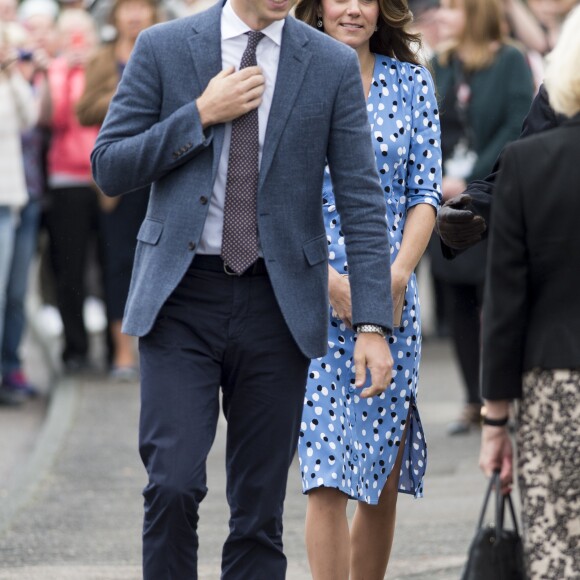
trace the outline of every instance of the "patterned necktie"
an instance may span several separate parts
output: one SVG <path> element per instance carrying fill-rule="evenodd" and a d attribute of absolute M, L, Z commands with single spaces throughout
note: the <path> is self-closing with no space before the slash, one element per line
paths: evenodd
<path fill-rule="evenodd" d="M 223 233 L 221 256 L 226 266 L 239 276 L 258 259 L 257 200 L 257 193 L 259 174 L 259 141 L 258 110 L 255 109 L 232 121 L 232 127 L 225 195 Z M 261 32 L 249 31 L 248 36 L 248 45 L 241 58 L 240 69 L 250 66 L 256 66 L 256 47 L 264 36 Z"/>

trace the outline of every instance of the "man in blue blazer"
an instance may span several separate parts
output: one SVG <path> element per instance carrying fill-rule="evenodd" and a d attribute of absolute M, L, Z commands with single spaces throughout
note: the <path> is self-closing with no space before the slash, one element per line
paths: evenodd
<path fill-rule="evenodd" d="M 227 496 L 231 512 L 230 533 L 223 548 L 222 579 L 284 579 L 287 562 L 282 550 L 282 515 L 287 476 L 298 436 L 309 359 L 321 356 L 327 348 L 328 294 L 328 250 L 322 214 L 321 192 L 325 162 L 329 164 L 349 258 L 353 324 L 359 327 L 353 381 L 362 388 L 368 366 L 372 385 L 359 393 L 363 398 L 383 392 L 391 380 L 392 360 L 385 337 L 392 325 L 388 244 L 384 200 L 376 170 L 356 55 L 351 49 L 287 16 L 294 0 L 230 0 L 198 15 L 153 27 L 140 35 L 91 156 L 96 183 L 109 196 L 124 194 L 152 184 L 148 213 L 139 232 L 133 276 L 124 321 L 124 331 L 140 337 L 142 409 L 140 427 L 140 453 L 150 478 L 146 488 L 143 539 L 144 579 L 149 580 L 183 580 L 197 578 L 197 509 L 207 491 L 205 465 L 218 422 L 220 385 L 227 422 Z M 257 236 L 257 259 L 241 272 L 232 268 L 223 246 L 226 199 L 237 199 L 237 213 L 228 223 L 240 228 L 248 223 Z M 239 147 L 239 127 L 257 111 L 258 122 L 244 123 L 256 130 L 256 171 L 249 160 L 252 147 L 246 132 Z M 247 59 L 251 37 L 257 66 Z M 253 189 L 253 201 L 241 201 L 239 196 Z M 244 213 L 251 202 L 257 209 Z"/>

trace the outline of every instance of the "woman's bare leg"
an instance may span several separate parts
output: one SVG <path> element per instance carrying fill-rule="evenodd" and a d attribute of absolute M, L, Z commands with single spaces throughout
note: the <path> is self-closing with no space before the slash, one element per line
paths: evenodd
<path fill-rule="evenodd" d="M 348 523 L 346 512 L 347 496 L 336 489 L 322 487 L 309 492 L 308 497 L 306 520 L 306 545 L 311 573 L 314 580 L 349 580 L 350 542 Z"/>
<path fill-rule="evenodd" d="M 405 428 L 395 464 L 382 491 L 377 505 L 370 505 L 363 502 L 358 502 L 353 520 L 351 532 L 351 547 L 350 580 L 383 580 L 386 572 L 394 536 L 399 480 L 406 437 L 406 428 Z"/>

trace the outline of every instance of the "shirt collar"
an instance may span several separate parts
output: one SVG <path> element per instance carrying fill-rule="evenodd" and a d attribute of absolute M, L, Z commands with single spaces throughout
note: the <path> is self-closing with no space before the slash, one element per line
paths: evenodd
<path fill-rule="evenodd" d="M 225 40 L 240 36 L 252 30 L 248 25 L 241 20 L 235 12 L 230 2 L 226 2 L 222 11 L 221 28 L 222 39 Z M 285 20 L 274 21 L 274 22 L 260 31 L 280 47 L 281 44 L 283 27 Z"/>

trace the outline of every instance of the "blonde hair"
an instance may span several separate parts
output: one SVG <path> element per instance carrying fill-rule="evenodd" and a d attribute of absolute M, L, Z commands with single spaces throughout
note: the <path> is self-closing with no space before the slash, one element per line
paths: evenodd
<path fill-rule="evenodd" d="M 577 63 L 580 58 L 580 10 L 580 6 L 572 10 L 565 21 L 554 49 L 548 56 L 544 82 L 548 93 L 551 106 L 558 113 L 571 117 L 580 112 L 580 68 Z"/>
<path fill-rule="evenodd" d="M 73 30 L 81 29 L 95 35 L 95 37 L 98 37 L 97 27 L 94 19 L 87 11 L 81 8 L 68 8 L 62 11 L 57 21 L 57 27 L 60 32 L 65 32 Z"/>
<path fill-rule="evenodd" d="M 459 38 L 443 48 L 439 57 L 440 62 L 444 65 L 448 64 L 452 55 L 461 49 L 463 66 L 467 69 L 473 71 L 485 68 L 492 64 L 497 53 L 497 43 L 502 43 L 506 40 L 502 28 L 503 11 L 499 0 L 452 0 L 450 8 L 463 9 L 465 17 L 465 26 Z"/>

